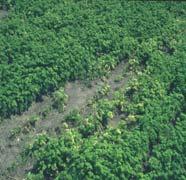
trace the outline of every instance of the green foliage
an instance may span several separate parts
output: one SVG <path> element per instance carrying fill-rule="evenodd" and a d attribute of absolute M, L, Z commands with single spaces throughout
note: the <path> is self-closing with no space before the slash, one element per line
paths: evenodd
<path fill-rule="evenodd" d="M 123 78 L 123 76 L 122 75 L 118 75 L 114 80 L 116 82 L 120 82 Z"/>
<path fill-rule="evenodd" d="M 78 123 L 78 122 L 82 121 L 82 117 L 79 112 L 78 110 L 72 110 L 66 117 L 65 115 L 65 120 L 68 122 L 74 123 Z"/>
<path fill-rule="evenodd" d="M 125 111 L 126 101 L 125 100 L 124 93 L 122 89 L 122 87 L 120 91 L 115 91 L 114 94 L 113 98 L 113 102 L 118 111 L 123 112 Z"/>
<path fill-rule="evenodd" d="M 10 131 L 9 138 L 11 139 L 15 139 L 21 132 L 21 127 L 17 127 L 15 128 Z"/>
<path fill-rule="evenodd" d="M 35 124 L 41 119 L 39 117 L 35 115 L 36 116 L 33 116 L 28 120 L 31 126 L 35 126 Z"/>
<path fill-rule="evenodd" d="M 40 0 L 36 1 L 20 0 L 1 1 L 6 5 L 11 8 L 11 12 L 9 13 L 9 17 L 0 22 L 0 86 L 0 115 L 4 117 L 14 114 L 20 113 L 27 109 L 33 101 L 39 99 L 41 95 L 53 91 L 69 80 L 82 79 L 92 79 L 98 76 L 104 75 L 116 66 L 120 61 L 135 58 L 134 55 L 139 57 L 138 60 L 145 66 L 151 53 L 156 46 L 163 46 L 163 39 L 166 43 L 166 49 L 174 49 L 174 38 L 173 33 L 176 28 L 174 13 L 170 13 L 168 9 L 172 9 L 172 6 L 162 2 L 158 3 L 151 2 L 147 3 L 141 2 L 115 0 L 101 1 L 97 0 L 89 1 L 82 0 L 78 1 L 74 0 L 67 1 L 57 0 Z M 172 43 L 167 43 L 170 39 Z"/>
<path fill-rule="evenodd" d="M 109 120 L 113 118 L 114 114 L 114 109 L 115 107 L 113 102 L 106 99 L 102 99 L 104 100 L 99 100 L 95 105 L 95 109 L 96 113 L 95 114 L 95 118 L 99 120 L 104 127 L 106 127 L 108 124 Z"/>
<path fill-rule="evenodd" d="M 40 175 L 44 173 L 44 175 L 48 177 L 52 177 L 59 173 L 60 170 L 64 170 L 72 157 L 75 149 L 78 150 L 78 143 L 80 143 L 81 142 L 79 134 L 75 131 L 71 130 L 67 130 L 65 136 L 61 138 L 60 139 L 60 140 L 53 138 L 49 138 L 45 136 L 47 135 L 40 135 L 34 145 L 31 145 L 29 148 L 30 151 L 35 153 L 32 154 L 28 153 L 32 156 L 36 158 L 39 158 L 38 164 L 36 164 L 35 169 L 37 169 L 37 172 L 41 172 L 37 175 Z M 70 149 L 74 149 L 72 153 Z M 30 177 L 32 177 L 32 174 L 29 174 Z M 43 153 L 39 152 L 42 151 Z"/>
<path fill-rule="evenodd" d="M 54 92 L 52 96 L 53 102 L 53 107 L 57 109 L 58 111 L 62 112 L 64 110 L 65 104 L 66 104 L 68 100 L 68 96 L 65 92 L 63 88 L 60 88 L 60 89 Z"/>
<path fill-rule="evenodd" d="M 131 71 L 135 71 L 139 65 L 139 61 L 138 61 L 135 59 L 129 59 L 128 64 L 129 62 L 129 68 Z"/>
<path fill-rule="evenodd" d="M 110 90 L 110 86 L 106 83 L 105 83 L 98 92 L 99 95 L 102 96 L 108 95 L 108 94 Z"/>
<path fill-rule="evenodd" d="M 15 0 L 0 0 L 0 9 L 3 8 L 8 8 L 8 9 L 14 5 L 15 5 Z"/>
<path fill-rule="evenodd" d="M 122 88 L 115 92 L 113 97 L 107 98 L 103 96 L 95 100 L 91 105 L 92 111 L 86 118 L 81 118 L 80 113 L 72 112 L 66 120 L 76 121 L 76 127 L 70 128 L 67 124 L 63 124 L 65 133 L 60 137 L 51 138 L 46 135 L 39 136 L 28 149 L 28 155 L 33 157 L 35 161 L 33 171 L 28 174 L 28 178 L 55 179 L 138 179 L 186 179 L 186 116 L 185 112 L 186 106 L 186 73 L 185 24 L 184 15 L 186 7 L 186 3 L 148 2 L 141 2 L 113 0 L 103 1 L 94 0 L 90 1 L 74 1 L 44 0 L 34 1 L 18 0 L 13 13 L 15 17 L 2 22 L 0 44 L 6 43 L 1 47 L 0 56 L 2 63 L 0 67 L 2 74 L 1 80 L 0 111 L 2 115 L 24 111 L 26 103 L 27 105 L 41 94 L 54 89 L 63 81 L 71 79 L 84 78 L 86 74 L 90 78 L 103 74 L 111 69 L 121 60 L 128 58 L 131 69 L 136 71 L 137 76 L 131 80 L 126 91 Z M 121 124 L 116 128 L 107 128 L 108 121 L 117 113 L 123 117 Z M 63 107 L 65 96 L 63 89 L 56 94 L 57 103 Z M 101 94 L 106 95 L 107 89 Z M 25 81 L 22 81 L 23 76 Z"/>
<path fill-rule="evenodd" d="M 44 178 L 45 177 L 41 174 L 33 175 L 35 174 L 28 173 L 27 178 L 27 180 L 43 180 Z"/>
<path fill-rule="evenodd" d="M 97 132 L 102 130 L 103 126 L 102 121 L 99 121 L 101 120 L 97 118 L 95 114 L 90 114 L 86 119 L 85 117 L 82 121 L 81 120 L 79 124 L 77 124 L 77 128 L 78 132 L 82 135 L 83 138 L 87 138 L 93 135 Z"/>

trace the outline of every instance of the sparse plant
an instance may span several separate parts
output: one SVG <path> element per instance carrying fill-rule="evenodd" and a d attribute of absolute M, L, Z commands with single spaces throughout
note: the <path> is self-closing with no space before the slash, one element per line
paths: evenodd
<path fill-rule="evenodd" d="M 132 122 L 136 122 L 136 120 L 137 120 L 135 115 L 129 114 L 131 115 L 128 115 L 127 119 L 126 117 L 127 122 L 130 122 L 128 123 Z"/>
<path fill-rule="evenodd" d="M 98 92 L 99 95 L 104 96 L 108 95 L 109 92 L 111 87 L 110 86 L 108 83 L 105 83 Z"/>
<path fill-rule="evenodd" d="M 121 75 L 119 75 L 115 77 L 114 81 L 116 82 L 120 82 L 123 78 L 123 76 Z"/>
<path fill-rule="evenodd" d="M 65 118 L 66 122 L 77 123 L 81 121 L 82 121 L 82 117 L 78 110 L 75 109 L 71 111 Z"/>
<path fill-rule="evenodd" d="M 50 113 L 51 109 L 51 107 L 47 107 L 41 112 L 40 113 L 41 117 L 42 115 L 42 119 L 46 118 L 49 113 Z"/>
<path fill-rule="evenodd" d="M 40 119 L 40 117 L 36 115 L 34 115 L 30 117 L 28 121 L 30 125 L 34 127 L 36 125 L 36 121 L 37 123 Z"/>
<path fill-rule="evenodd" d="M 54 92 L 52 96 L 53 102 L 53 107 L 57 109 L 59 112 L 63 112 L 66 104 L 68 100 L 68 96 L 65 92 L 64 88 L 60 88 L 60 89 Z"/>
<path fill-rule="evenodd" d="M 134 59 L 129 59 L 128 64 L 129 62 L 129 69 L 132 71 L 136 71 L 138 66 L 139 66 L 139 63 L 136 59 L 132 58 Z"/>
<path fill-rule="evenodd" d="M 12 139 L 16 138 L 21 132 L 21 127 L 17 127 L 13 129 L 10 131 L 10 133 L 9 138 Z"/>

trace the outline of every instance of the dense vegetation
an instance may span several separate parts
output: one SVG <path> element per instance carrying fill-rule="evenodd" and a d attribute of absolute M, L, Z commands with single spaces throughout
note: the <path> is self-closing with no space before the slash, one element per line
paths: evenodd
<path fill-rule="evenodd" d="M 158 41 L 164 40 L 168 44 L 168 40 L 174 38 L 169 35 L 174 28 L 173 23 L 172 15 L 166 10 L 170 7 L 164 3 L 157 3 L 129 2 L 114 0 L 116 1 L 92 1 L 94 2 L 84 1 L 43 0 L 35 1 L 19 0 L 17 1 L 6 1 L 6 5 L 12 9 L 8 18 L 0 23 L 0 75 L 0 112 L 1 116 L 9 116 L 9 115 L 22 112 L 28 108 L 33 100 L 40 99 L 41 95 L 52 91 L 68 80 L 87 78 L 91 79 L 96 76 L 102 75 L 109 70 L 113 68 L 119 61 L 128 59 L 130 55 L 133 56 L 139 44 L 145 39 L 154 38 Z"/>
<path fill-rule="evenodd" d="M 186 36 L 185 32 L 186 26 L 185 18 L 186 12 L 186 3 L 146 2 L 130 2 L 118 0 L 96 1 L 76 1 L 44 0 L 34 1 L 18 0 L 15 5 L 13 0 L 8 5 L 12 10 L 8 19 L 1 22 L 0 53 L 1 86 L 0 93 L 1 102 L 0 111 L 2 116 L 20 112 L 26 109 L 32 101 L 41 95 L 57 88 L 66 81 L 81 78 L 91 78 L 102 75 L 107 71 L 113 68 L 122 60 L 128 61 L 129 68 L 136 76 L 131 80 L 127 88 L 122 87 L 114 92 L 113 96 L 109 96 L 109 88 L 106 84 L 89 104 L 91 110 L 86 118 L 77 111 L 70 112 L 63 127 L 63 134 L 59 137 L 50 137 L 46 135 L 40 135 L 25 153 L 36 160 L 32 172 L 28 173 L 28 179 L 98 179 L 186 179 L 186 59 Z M 108 128 L 108 121 L 116 115 L 122 116 L 120 125 L 116 128 Z M 58 95 L 62 100 L 62 108 L 66 97 L 62 88 L 54 94 L 54 100 Z M 55 102 L 60 105 L 60 101 Z"/>

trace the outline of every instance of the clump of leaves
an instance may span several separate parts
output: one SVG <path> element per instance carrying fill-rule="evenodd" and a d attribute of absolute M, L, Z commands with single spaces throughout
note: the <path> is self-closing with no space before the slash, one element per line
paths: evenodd
<path fill-rule="evenodd" d="M 109 92 L 111 87 L 110 86 L 108 83 L 105 83 L 98 92 L 98 93 L 100 96 L 104 96 L 108 95 Z"/>
<path fill-rule="evenodd" d="M 39 116 L 35 115 L 33 115 L 28 121 L 31 126 L 35 127 L 36 123 L 36 122 L 40 120 Z"/>
<path fill-rule="evenodd" d="M 126 95 L 129 97 L 131 97 L 134 93 L 135 92 L 140 88 L 140 84 L 137 79 L 133 78 L 135 79 L 132 79 L 129 83 L 128 87 L 126 89 Z"/>
<path fill-rule="evenodd" d="M 52 97 L 53 103 L 53 107 L 57 109 L 59 112 L 63 112 L 66 104 L 68 100 L 68 96 L 65 92 L 64 88 L 60 88 L 60 89 L 53 93 Z"/>
<path fill-rule="evenodd" d="M 129 63 L 128 61 L 129 65 L 129 69 L 132 71 L 136 71 L 138 66 L 139 66 L 139 63 L 136 59 L 132 58 L 134 59 L 129 59 Z"/>
<path fill-rule="evenodd" d="M 124 112 L 126 103 L 124 96 L 124 93 L 121 91 L 115 91 L 114 95 L 114 99 L 115 105 L 120 112 Z"/>
<path fill-rule="evenodd" d="M 45 177 L 41 174 L 39 174 L 35 175 L 29 172 L 27 176 L 27 180 L 43 180 L 44 178 Z"/>
<path fill-rule="evenodd" d="M 121 75 L 117 75 L 119 76 L 115 76 L 117 77 L 113 80 L 116 82 L 120 82 L 123 78 L 123 76 Z"/>
<path fill-rule="evenodd" d="M 105 99 L 98 101 L 99 102 L 95 105 L 96 107 L 95 106 L 96 110 L 96 118 L 101 122 L 104 127 L 106 127 L 108 124 L 109 120 L 111 120 L 114 116 L 115 106 L 114 101 L 109 101 L 108 99 Z"/>
<path fill-rule="evenodd" d="M 16 138 L 21 132 L 21 127 L 17 127 L 13 129 L 10 131 L 10 133 L 9 138 L 12 139 Z"/>
<path fill-rule="evenodd" d="M 41 111 L 39 115 L 41 115 L 42 119 L 46 118 L 49 113 L 50 113 L 51 109 L 51 107 L 46 107 L 42 112 Z"/>
<path fill-rule="evenodd" d="M 128 118 L 127 116 L 126 121 L 130 123 L 131 122 L 136 122 L 136 120 L 137 120 L 135 115 L 128 115 Z"/>
<path fill-rule="evenodd" d="M 71 111 L 65 118 L 65 120 L 66 122 L 77 123 L 81 121 L 82 121 L 83 118 L 82 117 L 78 110 L 75 109 Z"/>
<path fill-rule="evenodd" d="M 97 130 L 98 132 L 98 130 L 100 126 L 100 122 L 96 121 L 94 116 L 90 115 L 89 117 L 84 119 L 80 125 L 78 127 L 79 132 L 81 133 L 84 138 L 88 138 L 86 137 L 93 135 Z"/>

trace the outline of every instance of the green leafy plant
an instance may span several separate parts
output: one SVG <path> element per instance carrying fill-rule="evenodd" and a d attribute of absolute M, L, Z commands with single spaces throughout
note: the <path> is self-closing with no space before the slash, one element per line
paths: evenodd
<path fill-rule="evenodd" d="M 110 90 L 110 85 L 106 83 L 105 83 L 98 92 L 99 95 L 103 96 L 108 95 L 108 94 Z"/>
<path fill-rule="evenodd" d="M 68 122 L 74 123 L 78 123 L 82 121 L 82 117 L 78 110 L 74 109 L 76 110 L 72 110 L 69 114 L 65 116 L 65 121 Z"/>
<path fill-rule="evenodd" d="M 57 109 L 57 110 L 61 112 L 64 111 L 65 105 L 66 104 L 68 100 L 68 96 L 65 92 L 63 88 L 60 88 L 60 89 L 53 93 L 52 97 L 53 99 L 53 107 Z"/>
<path fill-rule="evenodd" d="M 36 124 L 40 119 L 40 117 L 36 115 L 34 116 L 32 116 L 28 121 L 30 125 L 34 127 Z"/>
<path fill-rule="evenodd" d="M 84 79 L 90 80 L 96 77 L 105 75 L 117 65 L 121 61 L 128 59 L 132 66 L 141 65 L 146 66 L 150 57 L 154 50 L 158 48 L 161 50 L 161 46 L 168 46 L 168 49 L 175 49 L 175 44 L 177 41 L 172 34 L 177 27 L 174 15 L 178 10 L 172 11 L 168 11 L 173 7 L 165 3 L 155 4 L 149 3 L 149 4 L 134 2 L 123 2 L 119 0 L 114 1 L 109 0 L 106 6 L 104 1 L 95 0 L 94 2 L 74 1 L 64 2 L 56 0 L 40 0 L 36 2 L 19 1 L 11 0 L 7 1 L 1 0 L 2 3 L 11 8 L 11 12 L 8 17 L 0 22 L 0 32 L 1 36 L 0 41 L 0 70 L 1 74 L 0 85 L 0 116 L 7 117 L 13 114 L 19 114 L 28 109 L 32 102 L 41 98 L 43 94 L 51 93 L 69 80 Z M 104 13 L 98 13 L 97 7 L 101 7 Z M 184 5 L 181 10 L 184 12 Z M 19 17 L 24 14 L 24 18 Z"/>
<path fill-rule="evenodd" d="M 21 132 L 21 127 L 17 127 L 15 128 L 10 131 L 9 138 L 11 139 L 15 139 Z"/>
<path fill-rule="evenodd" d="M 116 82 L 120 82 L 123 78 L 123 76 L 122 75 L 118 75 L 114 80 Z"/>
<path fill-rule="evenodd" d="M 70 80 L 82 79 L 87 78 L 92 79 L 99 76 L 104 75 L 122 60 L 128 60 L 133 70 L 139 69 L 141 73 L 136 73 L 137 77 L 133 79 L 126 90 L 122 88 L 112 96 L 106 98 L 107 90 L 103 90 L 102 95 L 90 104 L 90 114 L 81 120 L 79 112 L 71 115 L 68 119 L 78 122 L 72 127 L 66 123 L 62 125 L 65 132 L 59 137 L 51 137 L 47 135 L 40 135 L 28 149 L 28 153 L 35 161 L 33 169 L 27 176 L 31 179 L 133 179 L 185 179 L 186 175 L 185 167 L 186 157 L 185 143 L 186 131 L 186 90 L 185 86 L 186 82 L 185 15 L 186 4 L 181 2 L 177 3 L 132 1 L 112 0 L 75 1 L 41 0 L 35 1 L 17 0 L 15 8 L 9 18 L 0 22 L 0 63 L 1 78 L 0 85 L 0 115 L 5 116 L 16 113 L 20 113 L 27 109 L 31 103 L 43 94 L 52 91 L 58 87 L 60 83 Z M 121 117 L 123 122 L 116 128 L 108 128 L 107 125 L 114 115 Z M 56 103 L 64 109 L 65 94 L 63 90 L 57 94 Z"/>

